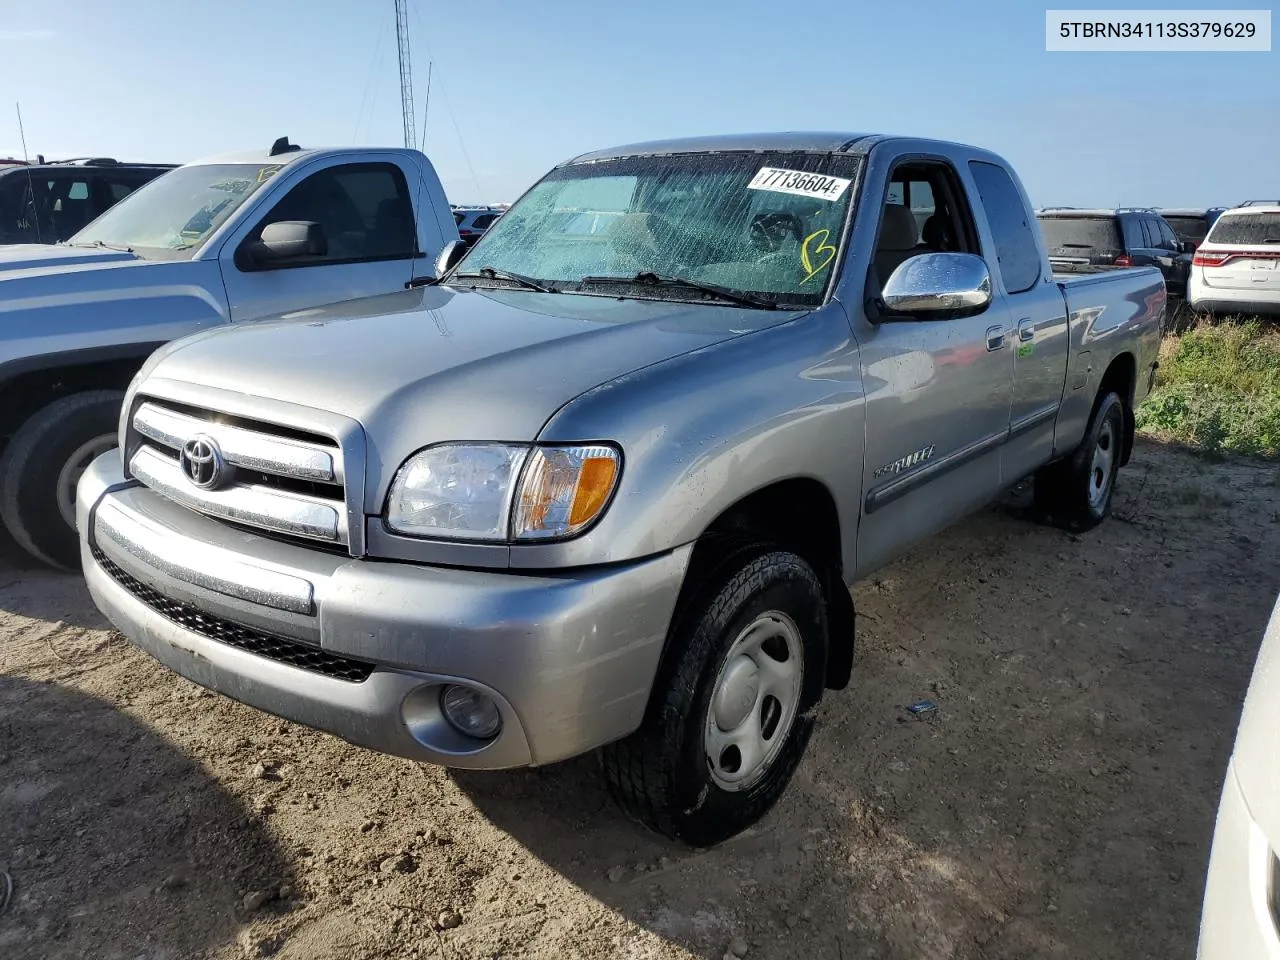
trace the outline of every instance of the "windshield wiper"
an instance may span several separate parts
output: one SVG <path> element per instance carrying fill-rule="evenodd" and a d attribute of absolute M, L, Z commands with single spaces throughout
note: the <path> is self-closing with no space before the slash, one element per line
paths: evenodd
<path fill-rule="evenodd" d="M 134 253 L 133 248 L 128 246 L 109 244 L 100 240 L 95 241 L 76 243 L 67 242 L 67 245 L 82 248 L 95 248 L 106 249 L 119 252 Z"/>
<path fill-rule="evenodd" d="M 675 287 L 698 291 L 747 306 L 764 309 L 778 309 L 778 303 L 751 294 L 712 284 L 677 276 L 662 275 L 651 271 L 643 271 L 631 277 L 607 276 L 589 276 L 582 279 L 580 285 L 606 285 L 613 284 L 667 287 Z"/>
<path fill-rule="evenodd" d="M 529 277 L 489 266 L 486 266 L 473 273 L 456 273 L 449 279 L 472 279 L 477 278 L 506 280 L 516 283 L 524 288 L 544 293 L 554 293 L 559 292 Z"/>

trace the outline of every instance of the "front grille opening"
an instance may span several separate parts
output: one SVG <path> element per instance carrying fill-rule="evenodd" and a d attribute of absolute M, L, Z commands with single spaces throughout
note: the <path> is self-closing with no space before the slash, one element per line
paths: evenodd
<path fill-rule="evenodd" d="M 293 640 L 205 613 L 186 603 L 169 598 L 133 577 L 108 558 L 102 551 L 95 547 L 92 552 L 95 561 L 120 585 L 148 607 L 174 623 L 208 638 L 269 659 L 332 678 L 355 683 L 363 682 L 372 674 L 373 664 L 332 654 Z"/>
<path fill-rule="evenodd" d="M 212 423 L 223 423 L 278 437 L 286 438 L 324 447 L 338 447 L 339 445 L 333 437 L 289 427 L 284 425 L 227 414 L 170 400 L 151 397 L 145 397 L 140 400 Z"/>

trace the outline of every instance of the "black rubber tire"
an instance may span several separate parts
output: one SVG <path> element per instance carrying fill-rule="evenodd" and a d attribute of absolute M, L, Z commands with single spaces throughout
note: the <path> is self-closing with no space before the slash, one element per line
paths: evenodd
<path fill-rule="evenodd" d="M 1042 468 L 1035 475 L 1034 496 L 1037 509 L 1051 524 L 1077 532 L 1091 529 L 1101 523 L 1110 512 L 1126 431 L 1127 420 L 1123 401 L 1113 391 L 1099 395 L 1083 440 L 1071 456 Z M 1100 504 L 1091 503 L 1089 493 L 1092 470 L 1093 454 L 1104 424 L 1110 422 L 1116 447 L 1111 463 L 1111 474 L 1108 480 L 1105 497 Z"/>
<path fill-rule="evenodd" d="M 0 519 L 17 544 L 38 560 L 61 569 L 76 570 L 80 568 L 79 539 L 75 529 L 67 525 L 58 505 L 58 477 L 67 460 L 84 444 L 103 434 L 116 432 L 123 393 L 110 390 L 93 390 L 66 396 L 44 407 L 25 422 L 12 437 L 0 459 Z"/>
<path fill-rule="evenodd" d="M 786 787 L 803 754 L 813 728 L 815 709 L 824 690 L 827 620 L 822 584 L 812 568 L 798 555 L 762 546 L 739 552 L 709 579 L 675 621 L 641 727 L 629 737 L 602 748 L 602 770 L 611 794 L 629 816 L 656 831 L 695 847 L 711 846 L 746 829 L 768 812 Z M 803 673 L 797 713 L 786 740 L 765 775 L 750 788 L 739 792 L 724 791 L 710 776 L 703 746 L 703 725 L 711 707 L 712 689 L 722 662 L 740 631 L 767 609 L 786 613 L 799 629 L 803 651 Z"/>

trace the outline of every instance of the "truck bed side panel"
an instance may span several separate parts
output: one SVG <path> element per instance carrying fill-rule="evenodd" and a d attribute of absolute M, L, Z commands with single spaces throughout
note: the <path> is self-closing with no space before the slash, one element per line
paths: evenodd
<path fill-rule="evenodd" d="M 1118 271 L 1076 278 L 1055 277 L 1067 305 L 1071 350 L 1066 388 L 1055 434 L 1055 452 L 1067 456 L 1083 439 L 1101 381 L 1113 363 L 1133 364 L 1133 396 L 1121 398 L 1135 408 L 1149 393 L 1166 305 L 1166 292 L 1160 271 L 1151 268 Z"/>

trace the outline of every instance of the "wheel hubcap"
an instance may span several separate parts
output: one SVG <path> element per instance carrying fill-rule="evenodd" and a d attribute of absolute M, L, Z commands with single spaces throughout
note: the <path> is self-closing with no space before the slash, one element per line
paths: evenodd
<path fill-rule="evenodd" d="M 712 779 L 722 788 L 731 792 L 746 789 L 763 777 L 776 758 L 793 725 L 799 701 L 802 677 L 802 649 L 799 631 L 794 622 L 782 612 L 770 611 L 755 620 L 736 637 L 717 676 L 705 727 L 704 750 Z"/>
<path fill-rule="evenodd" d="M 82 475 L 93 460 L 103 453 L 117 446 L 117 437 L 113 432 L 95 437 L 79 446 L 66 461 L 59 473 L 57 484 L 58 509 L 66 524 L 74 530 L 75 522 L 76 487 Z"/>
<path fill-rule="evenodd" d="M 1099 507 L 1104 503 L 1112 481 L 1116 436 L 1112 421 L 1108 420 L 1102 424 L 1093 453 L 1089 485 L 1089 501 L 1092 506 Z"/>

